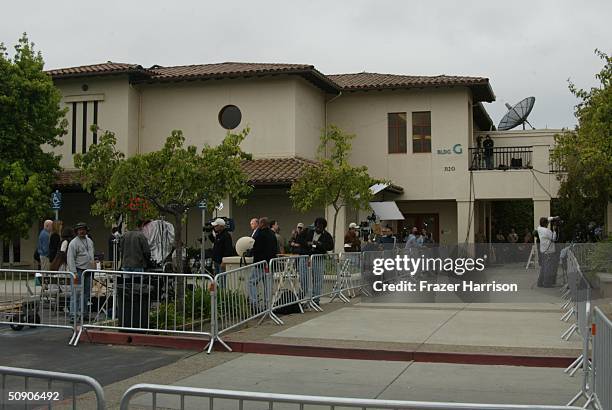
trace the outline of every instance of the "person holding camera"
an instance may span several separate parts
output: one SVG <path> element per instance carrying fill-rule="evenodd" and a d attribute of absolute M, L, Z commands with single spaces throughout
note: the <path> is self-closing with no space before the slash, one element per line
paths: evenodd
<path fill-rule="evenodd" d="M 349 228 L 344 238 L 344 252 L 361 252 L 361 240 L 360 240 L 357 232 L 358 226 L 355 222 L 349 224 Z"/>
<path fill-rule="evenodd" d="M 543 287 L 548 288 L 553 287 L 556 281 L 556 269 L 554 269 L 557 265 L 554 260 L 555 252 L 555 242 L 557 239 L 557 233 L 553 225 L 553 230 L 548 228 L 549 222 L 556 220 L 553 218 L 540 217 L 540 226 L 536 229 L 539 240 L 540 262 L 540 272 L 537 283 L 537 287 Z"/>
<path fill-rule="evenodd" d="M 233 245 L 232 238 L 226 227 L 226 221 L 222 218 L 217 218 L 211 223 L 212 227 L 212 231 L 209 236 L 209 238 L 213 244 L 212 253 L 212 257 L 214 265 L 214 272 L 216 276 L 222 272 L 222 261 L 224 257 L 235 256 L 236 254 Z"/>
<path fill-rule="evenodd" d="M 493 154 L 494 156 L 494 142 L 491 138 L 490 135 L 486 135 L 485 139 L 483 143 L 484 153 L 484 158 L 487 171 L 488 170 L 492 170 L 494 167 Z"/>
<path fill-rule="evenodd" d="M 326 218 L 319 217 L 314 220 L 314 230 L 310 229 L 305 230 L 297 239 L 304 254 L 311 255 L 326 254 L 334 249 L 334 240 L 330 233 L 326 230 L 327 224 Z M 322 287 L 325 264 L 325 259 L 317 259 L 312 265 L 313 283 L 312 289 L 315 303 L 319 304 L 319 295 Z M 303 292 L 308 292 L 307 270 L 301 270 L 300 275 L 300 282 Z"/>

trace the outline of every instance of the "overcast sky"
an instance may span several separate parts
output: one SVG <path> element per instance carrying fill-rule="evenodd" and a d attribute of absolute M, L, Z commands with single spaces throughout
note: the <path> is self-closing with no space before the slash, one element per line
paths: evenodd
<path fill-rule="evenodd" d="M 0 15 L 0 41 L 11 47 L 24 30 L 43 53 L 47 69 L 111 61 L 135 63 L 145 66 L 194 64 L 230 61 L 308 63 L 327 74 L 367 71 L 385 73 L 421 75 L 467 75 L 488 77 L 498 100 L 486 106 L 496 125 L 506 111 L 505 102 L 512 104 L 527 96 L 536 96 L 536 104 L 529 121 L 538 128 L 560 128 L 574 125 L 573 108 L 576 101 L 567 88 L 568 77 L 582 88 L 596 84 L 594 75 L 603 65 L 593 52 L 597 48 L 610 53 L 612 46 L 612 0 L 568 1 L 399 1 L 237 1 L 224 2 L 184 1 L 50 1 L 4 0 Z"/>

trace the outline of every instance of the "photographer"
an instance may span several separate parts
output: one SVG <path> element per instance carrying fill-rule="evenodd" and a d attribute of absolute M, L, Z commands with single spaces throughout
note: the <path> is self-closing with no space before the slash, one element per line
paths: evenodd
<path fill-rule="evenodd" d="M 549 223 L 557 220 L 558 218 L 551 217 L 551 218 L 542 217 L 540 220 L 540 225 L 537 229 L 537 235 L 539 240 L 540 262 L 540 272 L 537 283 L 537 287 L 543 287 L 548 288 L 553 287 L 556 281 L 556 273 L 557 263 L 554 259 L 555 255 L 555 242 L 557 239 L 557 234 L 556 229 L 553 224 L 553 230 L 548 228 Z"/>
<path fill-rule="evenodd" d="M 216 275 L 222 272 L 221 266 L 223 258 L 236 255 L 233 245 L 231 235 L 226 229 L 226 224 L 225 220 L 221 218 L 217 218 L 211 223 L 213 231 L 209 236 L 209 238 L 213 244 L 212 253 L 212 257 L 214 264 L 214 272 Z"/>
<path fill-rule="evenodd" d="M 326 230 L 327 224 L 326 218 L 321 217 L 317 217 L 314 222 L 315 229 L 305 229 L 298 237 L 298 242 L 303 253 L 308 255 L 325 254 L 334 249 L 334 241 L 332 235 Z M 313 282 L 312 291 L 314 296 L 313 301 L 318 304 L 322 286 L 323 280 L 325 261 L 324 259 L 318 259 L 317 262 L 312 264 Z M 301 269 L 300 276 L 300 283 L 303 292 L 308 292 L 308 285 L 307 272 Z"/>

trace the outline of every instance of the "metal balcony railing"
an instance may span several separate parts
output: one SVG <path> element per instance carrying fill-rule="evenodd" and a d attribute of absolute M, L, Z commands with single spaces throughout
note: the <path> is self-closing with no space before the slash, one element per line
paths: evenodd
<path fill-rule="evenodd" d="M 469 148 L 470 170 L 499 170 L 522 169 L 528 169 L 532 168 L 532 146 L 518 146 L 516 147 L 496 147 L 488 149 L 482 148 Z"/>
<path fill-rule="evenodd" d="M 554 150 L 555 149 L 550 149 L 549 152 L 549 172 L 554 173 L 562 173 L 567 172 L 561 161 L 553 161 L 552 158 L 552 154 Z"/>

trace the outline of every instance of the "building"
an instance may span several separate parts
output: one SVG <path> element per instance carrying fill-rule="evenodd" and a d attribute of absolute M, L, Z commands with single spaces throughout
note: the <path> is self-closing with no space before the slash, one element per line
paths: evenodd
<path fill-rule="evenodd" d="M 234 238 L 249 234 L 248 222 L 251 217 L 265 215 L 279 220 L 286 237 L 297 222 L 310 223 L 317 216 L 330 213 L 323 209 L 300 214 L 292 209 L 287 190 L 304 169 L 314 161 L 321 131 L 330 123 L 356 135 L 353 145 L 352 162 L 356 165 L 367 165 L 372 177 L 389 179 L 394 184 L 378 195 L 379 199 L 396 201 L 406 220 L 390 223 L 397 232 L 404 226 L 427 224 L 437 242 L 444 244 L 473 242 L 476 232 L 490 230 L 490 201 L 526 199 L 533 200 L 534 218 L 550 214 L 550 201 L 558 192 L 558 182 L 550 170 L 549 153 L 556 130 L 497 132 L 482 103 L 496 100 L 487 77 L 415 76 L 367 73 L 325 75 L 311 65 L 289 64 L 225 63 L 170 67 L 154 66 L 146 69 L 137 64 L 108 63 L 50 70 L 50 74 L 62 94 L 69 124 L 64 145 L 55 149 L 62 157 L 61 164 L 66 170 L 57 177 L 57 189 L 63 192 L 64 204 L 59 217 L 70 225 L 84 219 L 90 223 L 97 249 L 106 252 L 109 230 L 100 219 L 89 216 L 91 197 L 80 188 L 72 154 L 86 151 L 98 138 L 89 128 L 93 124 L 116 133 L 119 147 L 127 156 L 159 149 L 173 129 L 183 129 L 187 143 L 200 147 L 221 142 L 228 128 L 251 127 L 251 132 L 243 144 L 243 149 L 253 154 L 254 160 L 243 165 L 255 189 L 245 206 L 236 206 L 229 197 L 219 215 L 234 217 L 237 227 Z M 194 246 L 201 233 L 200 210 L 194 209 L 189 215 L 186 244 Z M 490 166 L 485 166 L 482 151 L 475 148 L 479 137 L 486 134 L 493 138 L 495 145 Z M 363 221 L 369 212 L 341 211 L 338 233 L 343 232 L 350 222 Z M 34 240 L 22 241 L 22 260 L 27 262 L 34 249 Z M 32 228 L 32 237 L 36 237 L 37 227 Z"/>

